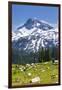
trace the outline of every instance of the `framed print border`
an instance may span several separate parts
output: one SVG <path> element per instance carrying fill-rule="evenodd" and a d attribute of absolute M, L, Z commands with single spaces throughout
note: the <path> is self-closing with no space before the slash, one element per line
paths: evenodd
<path fill-rule="evenodd" d="M 60 23 L 60 19 L 61 21 L 60 15 L 60 11 L 61 7 L 60 4 L 52 4 L 44 3 L 40 3 L 26 2 L 19 2 L 13 1 L 9 1 L 8 4 L 8 88 L 15 88 L 28 87 L 32 87 L 45 86 L 51 86 L 60 85 L 61 81 L 60 82 L 61 75 L 60 77 L 61 72 L 59 71 L 61 70 L 60 67 L 61 62 L 60 59 L 60 45 L 61 47 L 60 42 L 60 29 L 61 31 L 60 26 L 61 28 Z M 12 38 L 12 4 L 13 4 L 17 5 L 15 4 L 22 5 L 28 5 L 41 6 L 47 6 L 58 7 L 59 8 L 58 13 L 59 14 L 58 18 L 58 22 L 59 26 L 58 24 L 59 34 L 59 65 L 58 69 L 60 69 L 58 70 L 59 76 L 58 81 L 60 83 L 48 84 L 38 84 L 32 85 L 34 84 L 26 85 L 21 85 L 19 86 L 15 85 L 17 86 L 12 86 L 12 40 L 11 42 Z"/>

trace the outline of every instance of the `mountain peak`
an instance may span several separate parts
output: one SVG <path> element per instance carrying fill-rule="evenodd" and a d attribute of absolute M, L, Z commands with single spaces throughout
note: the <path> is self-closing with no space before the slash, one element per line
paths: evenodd
<path fill-rule="evenodd" d="M 47 30 L 52 29 L 54 27 L 52 25 L 47 22 L 42 20 L 38 20 L 37 18 L 30 18 L 24 23 L 25 24 L 17 28 L 20 29 L 24 27 L 29 30 L 33 29 L 34 27 L 38 29 Z"/>
<path fill-rule="evenodd" d="M 36 19 L 30 18 L 29 18 L 24 25 L 26 28 L 30 30 L 31 29 L 35 27 L 37 22 Z"/>
<path fill-rule="evenodd" d="M 49 23 L 42 20 L 38 20 L 37 18 L 29 18 L 23 25 L 18 28 L 18 30 L 14 33 L 16 34 L 12 33 L 12 40 L 14 47 L 15 48 L 19 48 L 21 51 L 22 49 L 28 52 L 31 51 L 29 52 L 33 51 L 37 51 L 42 47 L 46 48 L 44 47 L 50 47 L 58 45 L 58 28 L 56 27 L 57 28 L 53 28 L 53 26 L 49 24 Z"/>

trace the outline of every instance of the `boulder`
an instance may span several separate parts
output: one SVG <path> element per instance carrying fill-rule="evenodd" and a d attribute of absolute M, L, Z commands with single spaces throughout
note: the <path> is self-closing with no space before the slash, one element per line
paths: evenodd
<path fill-rule="evenodd" d="M 31 64 L 26 64 L 27 67 L 31 66 L 29 65 Z"/>
<path fill-rule="evenodd" d="M 28 76 L 31 76 L 31 73 L 28 73 Z"/>
<path fill-rule="evenodd" d="M 55 60 L 55 63 L 58 63 L 58 60 Z"/>
<path fill-rule="evenodd" d="M 46 64 L 48 64 L 48 62 L 43 63 Z"/>
<path fill-rule="evenodd" d="M 40 82 L 40 77 L 36 77 L 32 79 L 31 82 L 34 83 Z"/>
<path fill-rule="evenodd" d="M 22 71 L 23 71 L 23 68 L 18 68 Z"/>
<path fill-rule="evenodd" d="M 43 72 L 45 72 L 44 68 L 42 71 Z"/>

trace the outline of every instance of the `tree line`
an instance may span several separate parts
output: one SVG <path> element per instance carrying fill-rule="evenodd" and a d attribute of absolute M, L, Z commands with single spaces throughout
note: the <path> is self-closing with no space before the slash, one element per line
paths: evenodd
<path fill-rule="evenodd" d="M 27 53 L 23 51 L 19 51 L 15 49 L 12 50 L 12 63 L 20 64 L 33 63 L 44 62 L 54 60 L 58 60 L 59 56 L 59 54 L 58 50 L 59 52 L 58 47 L 56 47 L 52 46 L 54 47 L 43 48 L 43 47 L 38 50 L 38 52 L 31 52 L 27 54 Z"/>

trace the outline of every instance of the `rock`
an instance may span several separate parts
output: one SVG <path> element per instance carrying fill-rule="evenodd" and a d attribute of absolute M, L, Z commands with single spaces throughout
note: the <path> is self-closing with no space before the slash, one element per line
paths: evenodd
<path fill-rule="evenodd" d="M 34 68 L 36 68 L 36 65 L 33 63 L 30 65 Z"/>
<path fill-rule="evenodd" d="M 40 77 L 36 77 L 32 79 L 31 82 L 34 83 L 40 82 Z"/>
<path fill-rule="evenodd" d="M 55 63 L 58 63 L 58 60 L 55 60 Z"/>
<path fill-rule="evenodd" d="M 22 68 L 18 68 L 22 71 L 24 70 Z"/>
<path fill-rule="evenodd" d="M 56 75 L 56 79 L 58 76 L 59 75 Z"/>
<path fill-rule="evenodd" d="M 28 70 L 32 68 L 32 67 L 31 65 L 28 69 Z"/>
<path fill-rule="evenodd" d="M 33 66 L 34 66 L 34 63 L 30 64 Z"/>
<path fill-rule="evenodd" d="M 23 69 L 20 70 L 23 71 Z"/>
<path fill-rule="evenodd" d="M 56 82 L 54 83 L 59 83 L 57 82 Z"/>
<path fill-rule="evenodd" d="M 42 72 L 45 72 L 45 70 L 42 70 Z"/>
<path fill-rule="evenodd" d="M 27 67 L 31 66 L 29 65 L 31 64 L 26 64 Z"/>
<path fill-rule="evenodd" d="M 27 68 L 23 67 L 24 70 Z"/>
<path fill-rule="evenodd" d="M 48 62 L 43 63 L 46 64 L 48 64 Z"/>
<path fill-rule="evenodd" d="M 31 73 L 28 73 L 28 76 L 31 76 Z"/>

